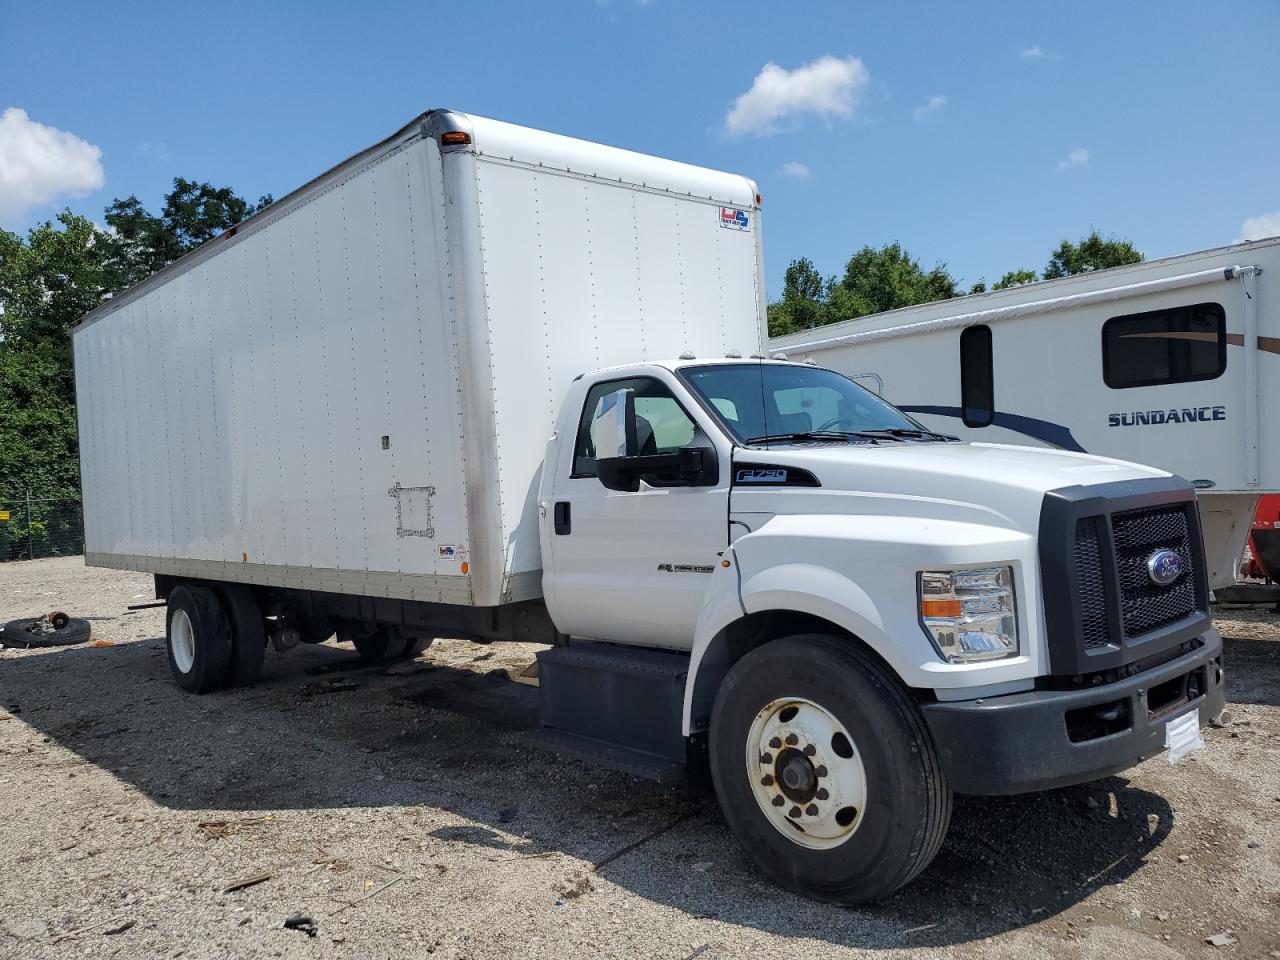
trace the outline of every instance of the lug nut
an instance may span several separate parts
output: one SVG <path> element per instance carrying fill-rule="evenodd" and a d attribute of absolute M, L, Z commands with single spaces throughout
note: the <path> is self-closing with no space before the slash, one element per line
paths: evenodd
<path fill-rule="evenodd" d="M 774 759 L 772 755 L 773 754 L 765 753 L 760 756 L 760 764 L 765 765 L 772 764 Z"/>
<path fill-rule="evenodd" d="M 810 804 L 805 808 L 805 813 L 809 816 L 815 816 L 819 813 L 819 808 L 814 804 Z"/>
<path fill-rule="evenodd" d="M 824 788 L 820 788 L 816 791 L 815 795 L 818 800 L 827 800 L 829 797 L 829 792 Z"/>
<path fill-rule="evenodd" d="M 799 806 L 793 806 L 788 814 L 792 818 L 799 818 L 802 812 Z"/>
<path fill-rule="evenodd" d="M 774 785 L 774 779 L 772 775 L 764 775 L 761 780 L 761 784 L 766 787 Z"/>
<path fill-rule="evenodd" d="M 779 749 L 782 745 L 782 741 L 777 737 L 773 737 L 769 742 L 769 746 L 774 749 Z"/>
<path fill-rule="evenodd" d="M 793 746 L 798 743 L 798 736 L 793 733 L 786 736 L 786 743 Z"/>
<path fill-rule="evenodd" d="M 782 807 L 785 803 L 785 799 L 781 796 L 775 796 L 772 801 L 772 804 L 776 807 Z"/>
<path fill-rule="evenodd" d="M 827 776 L 828 772 L 827 768 L 823 765 L 819 765 L 815 770 L 816 776 L 820 778 Z"/>
<path fill-rule="evenodd" d="M 816 747 L 812 744 L 808 744 L 803 750 L 804 755 L 811 757 L 816 754 Z"/>

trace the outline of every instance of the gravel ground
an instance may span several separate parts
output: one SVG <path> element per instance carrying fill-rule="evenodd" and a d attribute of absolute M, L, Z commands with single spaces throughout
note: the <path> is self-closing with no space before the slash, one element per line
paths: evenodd
<path fill-rule="evenodd" d="M 958 798 L 949 838 L 935 863 L 912 886 L 874 908 L 836 909 L 784 894 L 752 871 L 710 800 L 687 805 L 681 793 L 533 751 L 520 737 L 537 722 L 536 682 L 519 676 L 536 651 L 528 646 L 440 640 L 417 661 L 392 668 L 361 667 L 350 651 L 329 643 L 270 658 L 263 684 L 199 698 L 182 693 L 168 678 L 161 609 L 127 613 L 125 607 L 152 598 L 147 576 L 85 568 L 79 557 L 0 565 L 0 622 L 56 609 L 92 619 L 96 646 L 0 653 L 0 957 L 549 957 L 852 957 L 887 950 L 904 957 L 1280 957 L 1280 616 L 1224 610 L 1232 722 L 1207 733 L 1208 748 L 1175 766 L 1158 757 L 1123 775 L 1076 788 L 1008 799 Z M 283 927 L 285 917 L 299 912 L 315 920 L 316 936 Z M 1205 941 L 1218 933 L 1236 942 L 1217 948 Z"/>

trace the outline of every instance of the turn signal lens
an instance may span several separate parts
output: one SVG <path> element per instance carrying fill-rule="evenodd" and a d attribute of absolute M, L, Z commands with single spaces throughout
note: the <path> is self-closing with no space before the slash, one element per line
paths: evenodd
<path fill-rule="evenodd" d="M 920 604 L 922 616 L 926 618 L 942 617 L 947 618 L 953 618 L 962 616 L 962 602 L 957 599 L 922 599 Z"/>

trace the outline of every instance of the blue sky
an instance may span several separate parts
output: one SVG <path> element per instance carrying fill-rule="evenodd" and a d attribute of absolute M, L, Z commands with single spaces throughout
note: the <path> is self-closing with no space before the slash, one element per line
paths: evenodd
<path fill-rule="evenodd" d="M 776 297 L 787 262 L 805 254 L 831 274 L 862 244 L 901 241 L 926 267 L 942 261 L 967 283 L 1018 267 L 1042 268 L 1056 242 L 1097 228 L 1132 240 L 1151 258 L 1280 231 L 1279 5 L 1269 0 L 1208 6 L 1191 2 L 919 4 L 555 0 L 539 3 L 77 3 L 0 1 L 0 226 L 20 230 L 68 205 L 97 219 L 111 198 L 135 193 L 154 209 L 174 175 L 230 185 L 245 196 L 282 195 L 430 107 L 445 106 L 751 175 L 762 188 L 769 295 Z"/>

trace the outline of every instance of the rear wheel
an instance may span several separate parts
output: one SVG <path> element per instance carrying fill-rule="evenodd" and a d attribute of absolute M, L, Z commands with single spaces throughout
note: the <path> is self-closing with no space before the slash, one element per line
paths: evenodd
<path fill-rule="evenodd" d="M 373 663 L 394 659 L 404 651 L 408 640 L 396 627 L 380 624 L 347 624 L 338 629 L 338 640 L 351 642 L 362 660 Z"/>
<path fill-rule="evenodd" d="M 223 584 L 220 589 L 224 610 L 229 622 L 232 639 L 232 652 L 228 666 L 227 685 L 251 685 L 261 678 L 265 658 L 266 642 L 265 622 L 259 605 L 251 588 L 241 584 Z"/>
<path fill-rule="evenodd" d="M 206 587 L 182 584 L 172 589 L 167 600 L 167 642 L 168 658 L 172 674 L 179 686 L 194 693 L 207 693 L 225 685 L 233 647 L 230 628 L 217 594 Z"/>
<path fill-rule="evenodd" d="M 752 651 L 733 665 L 718 694 L 711 722 L 710 759 L 716 791 L 730 827 L 758 867 L 783 887 L 812 898 L 850 905 L 882 899 L 911 881 L 937 854 L 950 820 L 951 796 L 921 714 L 902 686 L 852 640 L 824 635 L 801 635 L 778 640 Z"/>
<path fill-rule="evenodd" d="M 405 661 L 414 659 L 420 654 L 430 647 L 434 638 L 430 637 L 407 637 L 404 648 L 395 656 L 395 659 Z"/>

